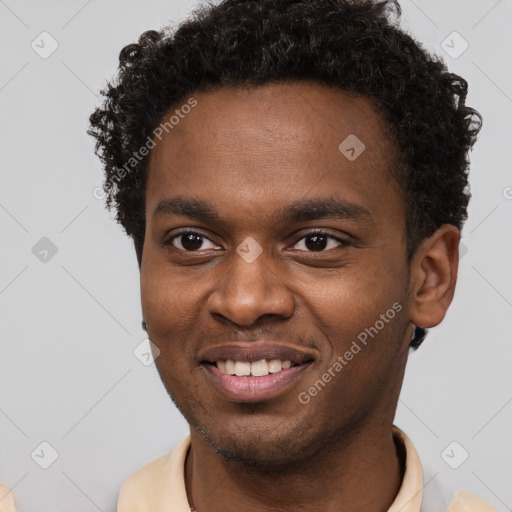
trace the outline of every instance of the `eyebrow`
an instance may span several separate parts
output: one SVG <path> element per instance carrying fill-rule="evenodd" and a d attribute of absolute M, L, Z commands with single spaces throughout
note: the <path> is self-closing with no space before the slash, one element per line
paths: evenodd
<path fill-rule="evenodd" d="M 369 211 L 362 206 L 343 200 L 328 197 L 296 201 L 279 209 L 271 215 L 272 223 L 277 224 L 295 223 L 329 218 L 341 220 L 366 221 L 372 221 L 372 217 Z M 184 216 L 194 220 L 224 223 L 223 220 L 210 202 L 179 196 L 161 200 L 154 211 L 153 217 L 170 216 Z"/>

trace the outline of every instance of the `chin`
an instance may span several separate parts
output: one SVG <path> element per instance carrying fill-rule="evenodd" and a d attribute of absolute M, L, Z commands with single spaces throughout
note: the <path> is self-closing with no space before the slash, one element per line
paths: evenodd
<path fill-rule="evenodd" d="M 304 459 L 307 459 L 316 453 L 324 444 L 322 430 L 323 425 L 318 420 L 318 416 L 313 413 L 307 415 L 284 412 L 284 408 L 278 407 L 279 411 L 268 409 L 268 404 L 260 403 L 239 403 L 235 409 L 228 412 L 209 408 L 188 390 L 180 389 L 178 393 L 171 393 L 171 386 L 166 386 L 169 396 L 191 427 L 199 433 L 209 446 L 226 460 L 239 462 L 248 466 L 281 466 Z"/>
<path fill-rule="evenodd" d="M 282 423 L 275 427 L 267 423 L 259 426 L 252 423 L 248 426 L 246 421 L 240 422 L 232 421 L 229 428 L 224 428 L 220 425 L 197 426 L 193 423 L 189 422 L 213 449 L 226 460 L 235 461 L 248 466 L 259 466 L 280 465 L 292 462 L 307 456 L 308 448 L 312 446 L 312 441 L 309 437 L 311 430 L 299 426 L 295 429 L 288 424 Z M 303 436 L 308 432 L 308 440 Z"/>
<path fill-rule="evenodd" d="M 211 447 L 226 460 L 235 461 L 250 466 L 273 465 L 271 464 L 291 462 L 295 460 L 300 456 L 301 448 L 278 441 L 277 442 L 262 436 L 254 436 L 250 439 L 238 439 L 231 436 L 228 439 L 223 436 L 215 441 L 206 436 L 204 437 Z"/>

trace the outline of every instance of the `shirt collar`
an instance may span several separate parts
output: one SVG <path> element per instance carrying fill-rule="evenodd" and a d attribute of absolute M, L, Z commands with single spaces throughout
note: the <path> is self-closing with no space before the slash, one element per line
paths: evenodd
<path fill-rule="evenodd" d="M 393 436 L 396 443 L 400 443 L 406 452 L 404 477 L 398 493 L 388 512 L 420 512 L 423 495 L 423 476 L 421 464 L 419 457 L 411 441 L 404 432 L 397 427 L 393 426 Z"/>
<path fill-rule="evenodd" d="M 187 512 L 191 510 L 187 498 L 184 474 L 185 462 L 190 446 L 190 436 L 187 436 L 167 455 L 155 460 L 134 474 L 125 481 L 119 494 L 117 512 L 153 512 L 157 511 L 180 512 Z M 420 460 L 412 443 L 405 433 L 393 426 L 393 435 L 396 443 L 400 443 L 405 452 L 405 473 L 398 493 L 388 512 L 420 512 L 423 494 L 423 478 Z"/>

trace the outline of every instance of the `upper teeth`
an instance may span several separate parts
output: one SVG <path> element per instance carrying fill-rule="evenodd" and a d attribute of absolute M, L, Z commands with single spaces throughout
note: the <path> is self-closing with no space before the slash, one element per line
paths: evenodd
<path fill-rule="evenodd" d="M 255 362 L 227 360 L 226 361 L 222 360 L 217 361 L 217 366 L 222 373 L 240 376 L 265 376 L 271 373 L 276 373 L 284 369 L 290 368 L 292 364 L 290 360 L 283 361 L 275 359 L 271 360 L 262 359 L 262 360 Z"/>

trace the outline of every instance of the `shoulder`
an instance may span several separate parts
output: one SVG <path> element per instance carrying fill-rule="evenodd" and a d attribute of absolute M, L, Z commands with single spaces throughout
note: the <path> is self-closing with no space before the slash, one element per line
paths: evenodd
<path fill-rule="evenodd" d="M 0 483 L 0 512 L 16 512 L 16 506 L 14 496 L 12 492 L 9 488 L 4 485 Z"/>
<path fill-rule="evenodd" d="M 467 491 L 456 491 L 454 499 L 448 508 L 448 512 L 498 512 L 498 510 L 493 507 L 483 499 L 477 495 Z"/>
<path fill-rule="evenodd" d="M 475 494 L 467 491 L 449 491 L 443 487 L 441 483 L 435 479 L 439 472 L 433 472 L 426 468 L 422 467 L 418 454 L 410 438 L 395 425 L 393 429 L 395 442 L 405 450 L 405 472 L 401 487 L 393 505 L 387 512 L 429 512 L 433 511 L 462 512 L 499 512 L 483 499 Z M 451 501 L 446 499 L 450 495 Z"/>
<path fill-rule="evenodd" d="M 149 512 L 158 510 L 162 507 L 168 506 L 169 503 L 186 502 L 186 494 L 184 480 L 184 465 L 191 438 L 187 436 L 169 453 L 154 460 L 131 475 L 124 481 L 119 492 L 117 512 Z"/>
<path fill-rule="evenodd" d="M 168 454 L 160 457 L 147 464 L 129 476 L 122 484 L 120 492 L 120 497 L 129 495 L 133 498 L 135 494 L 143 497 L 144 493 L 150 495 L 157 480 L 160 479 L 166 465 L 172 452 Z"/>

